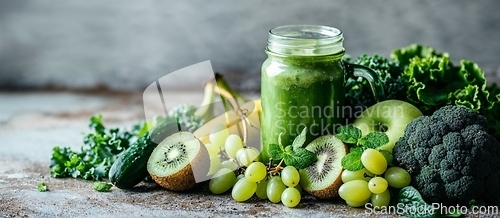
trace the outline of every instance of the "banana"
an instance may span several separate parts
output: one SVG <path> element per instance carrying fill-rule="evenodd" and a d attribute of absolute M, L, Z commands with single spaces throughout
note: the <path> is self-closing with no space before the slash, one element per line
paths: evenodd
<path fill-rule="evenodd" d="M 245 133 L 244 124 L 246 128 L 246 146 L 249 147 L 255 148 L 260 152 L 260 126 L 261 104 L 261 99 L 256 99 L 245 103 L 240 106 L 241 111 L 245 112 L 246 122 L 243 121 L 241 116 L 235 110 L 231 110 L 221 115 L 220 115 L 209 121 L 196 130 L 193 134 L 197 138 L 205 145 L 210 143 L 209 135 L 214 127 L 221 124 L 225 125 L 230 134 L 236 134 L 243 138 Z M 219 156 L 212 156 L 211 154 L 210 169 L 208 175 L 212 175 L 220 168 L 221 160 Z"/>
<path fill-rule="evenodd" d="M 231 110 L 218 116 L 211 120 L 207 122 L 199 128 L 193 133 L 202 143 L 206 144 L 210 143 L 209 136 L 214 126 L 220 124 L 224 124 L 228 129 L 231 134 L 238 134 L 243 137 L 243 129 L 242 122 L 241 118 L 235 110 Z M 260 136 L 260 125 L 261 103 L 261 99 L 255 99 L 247 102 L 240 106 L 240 109 L 247 112 L 246 116 L 251 125 L 246 127 L 249 131 L 249 137 L 255 137 L 255 135 L 250 135 L 250 133 L 254 133 L 257 131 L 251 131 L 256 129 Z"/>

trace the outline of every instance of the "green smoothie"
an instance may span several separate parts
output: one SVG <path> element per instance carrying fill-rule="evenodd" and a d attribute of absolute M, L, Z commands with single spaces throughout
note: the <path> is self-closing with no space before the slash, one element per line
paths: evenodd
<path fill-rule="evenodd" d="M 341 123 L 344 94 L 344 70 L 341 64 L 341 59 L 343 52 L 331 55 L 319 56 L 280 56 L 268 51 L 269 58 L 263 63 L 262 70 L 261 86 L 262 104 L 261 133 L 262 147 L 261 160 L 266 163 L 269 159 L 268 148 L 269 144 L 278 144 L 278 137 L 281 132 L 282 145 L 290 145 L 304 127 L 308 127 L 306 144 L 319 136 L 334 133 L 335 124 Z"/>

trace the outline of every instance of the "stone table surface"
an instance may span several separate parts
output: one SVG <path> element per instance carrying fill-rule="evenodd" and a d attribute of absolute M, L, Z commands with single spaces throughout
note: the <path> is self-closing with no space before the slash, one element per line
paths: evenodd
<path fill-rule="evenodd" d="M 64 179 L 51 178 L 49 166 L 52 148 L 58 145 L 78 149 L 82 143 L 83 133 L 88 131 L 88 120 L 90 116 L 99 113 L 103 115 L 105 125 L 112 127 L 128 127 L 144 118 L 142 94 L 128 93 L 86 93 L 64 92 L 0 92 L 0 217 L 140 217 L 235 217 L 330 217 L 375 216 L 362 209 L 353 209 L 338 201 L 321 201 L 306 195 L 298 207 L 291 209 L 279 204 L 274 204 L 267 201 L 252 199 L 246 203 L 236 203 L 229 194 L 221 195 L 210 194 L 205 185 L 185 193 L 170 192 L 152 183 L 142 183 L 131 190 L 121 190 L 114 187 L 110 192 L 102 193 L 93 190 L 91 181 L 70 178 Z M 180 92 L 166 104 L 171 106 L 190 101 L 199 102 L 202 95 L 188 92 Z M 42 181 L 47 184 L 49 192 L 38 192 L 37 185 Z"/>

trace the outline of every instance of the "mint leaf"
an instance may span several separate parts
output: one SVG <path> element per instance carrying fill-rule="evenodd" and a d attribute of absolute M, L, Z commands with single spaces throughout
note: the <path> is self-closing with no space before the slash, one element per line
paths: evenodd
<path fill-rule="evenodd" d="M 360 170 L 364 168 L 363 164 L 361 162 L 361 155 L 363 152 L 363 148 L 355 147 L 357 148 L 352 148 L 348 154 L 342 158 L 341 163 L 342 167 L 344 167 L 344 169 L 351 171 L 356 171 Z"/>
<path fill-rule="evenodd" d="M 389 142 L 389 138 L 388 137 L 385 133 L 381 132 L 372 132 L 367 135 L 359 140 L 359 145 L 360 145 L 367 148 L 374 148 L 374 149 L 382 146 L 388 143 Z"/>
<path fill-rule="evenodd" d="M 298 148 L 302 148 L 306 140 L 307 127 L 304 127 L 304 128 L 299 136 L 296 137 L 293 142 L 292 145 L 294 149 Z"/>
<path fill-rule="evenodd" d="M 283 157 L 284 161 L 287 166 L 292 166 L 296 168 L 297 169 L 302 169 L 306 168 L 316 161 L 316 155 L 312 152 L 303 148 L 297 148 L 292 151 L 293 152 L 287 153 L 285 153 Z"/>
<path fill-rule="evenodd" d="M 356 144 L 360 138 L 361 138 L 362 134 L 361 130 L 351 125 L 347 126 L 340 126 L 337 130 L 337 135 L 335 136 L 343 142 L 349 144 Z"/>
<path fill-rule="evenodd" d="M 282 143 L 281 134 L 282 136 L 283 132 L 281 132 L 278 137 L 278 142 L 280 149 L 284 151 L 284 147 Z"/>
<path fill-rule="evenodd" d="M 281 150 L 281 147 L 277 144 L 270 144 L 268 150 L 269 148 L 269 153 L 272 159 L 275 160 L 279 160 L 283 159 L 283 156 L 284 150 Z"/>
<path fill-rule="evenodd" d="M 43 182 L 42 182 L 38 184 L 38 191 L 41 192 L 46 192 L 48 190 L 46 184 Z"/>
<path fill-rule="evenodd" d="M 93 183 L 93 186 L 96 191 L 101 192 L 106 192 L 110 191 L 110 190 L 112 186 L 112 184 L 110 183 L 98 181 L 97 181 Z"/>

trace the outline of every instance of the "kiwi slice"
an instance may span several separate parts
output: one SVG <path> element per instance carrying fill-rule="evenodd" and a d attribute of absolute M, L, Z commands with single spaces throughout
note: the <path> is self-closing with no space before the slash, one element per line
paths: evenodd
<path fill-rule="evenodd" d="M 178 132 L 164 139 L 154 150 L 148 160 L 147 165 L 147 169 L 153 180 L 161 186 L 169 190 L 176 191 L 184 191 L 193 188 L 196 184 L 197 180 L 195 177 L 207 175 L 210 164 L 208 152 L 205 147 L 192 133 L 186 132 Z"/>
<path fill-rule="evenodd" d="M 323 199 L 330 199 L 338 196 L 338 189 L 342 183 L 341 176 L 343 169 L 341 165 L 341 160 L 347 153 L 347 148 L 343 142 L 333 135 L 326 135 L 318 138 L 313 141 L 304 148 L 316 154 L 317 158 L 317 161 L 308 167 L 299 171 L 300 175 L 300 182 L 304 190 L 317 197 Z"/>

